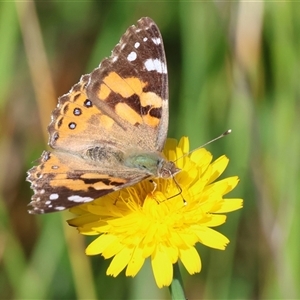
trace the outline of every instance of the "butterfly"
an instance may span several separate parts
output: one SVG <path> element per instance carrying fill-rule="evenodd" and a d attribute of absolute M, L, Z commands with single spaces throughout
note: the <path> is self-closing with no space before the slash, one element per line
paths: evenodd
<path fill-rule="evenodd" d="M 44 151 L 39 159 L 38 164 L 29 170 L 27 178 L 34 192 L 31 200 L 29 213 L 38 214 L 64 210 L 90 201 L 112 192 L 135 184 L 147 178 L 155 177 L 170 178 L 180 171 L 173 162 L 166 160 L 162 154 L 168 130 L 168 85 L 167 68 L 162 36 L 156 24 L 148 17 L 143 17 L 134 25 L 130 26 L 114 48 L 110 57 L 103 60 L 98 67 L 89 74 L 82 76 L 79 82 L 73 86 L 69 92 L 58 99 L 58 104 L 52 113 L 50 125 L 48 126 L 49 138 L 49 144 L 53 151 Z"/>

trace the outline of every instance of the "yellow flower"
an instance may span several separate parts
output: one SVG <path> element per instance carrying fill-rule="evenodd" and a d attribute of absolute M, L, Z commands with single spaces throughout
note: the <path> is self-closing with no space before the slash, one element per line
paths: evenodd
<path fill-rule="evenodd" d="M 203 148 L 197 150 L 188 155 L 184 156 L 189 150 L 188 138 L 183 137 L 178 144 L 176 140 L 168 139 L 164 151 L 165 156 L 172 161 L 176 161 L 176 165 L 182 170 L 173 178 L 167 179 L 157 178 L 152 180 L 158 185 L 153 193 L 154 184 L 147 179 L 133 186 L 100 198 L 90 203 L 70 209 L 77 217 L 68 221 L 70 225 L 78 227 L 79 232 L 86 235 L 99 235 L 86 249 L 86 255 L 95 255 L 100 254 L 105 258 L 113 258 L 107 271 L 107 275 L 116 276 L 126 267 L 126 276 L 135 276 L 143 265 L 146 258 L 150 257 L 154 276 L 158 287 L 170 286 L 173 276 L 173 264 L 180 260 L 190 275 L 201 271 L 201 259 L 194 245 L 198 242 L 210 247 L 223 250 L 229 241 L 226 237 L 212 228 L 223 224 L 226 219 L 225 213 L 240 209 L 242 205 L 242 199 L 223 199 L 224 195 L 234 189 L 239 179 L 235 176 L 214 182 L 224 171 L 229 161 L 224 155 L 212 162 L 212 154 Z"/>

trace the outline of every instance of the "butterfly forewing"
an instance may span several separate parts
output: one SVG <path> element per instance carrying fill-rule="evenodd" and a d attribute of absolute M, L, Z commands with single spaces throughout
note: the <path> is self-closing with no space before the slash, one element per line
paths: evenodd
<path fill-rule="evenodd" d="M 102 61 L 99 67 L 92 72 L 90 82 L 87 88 L 87 92 L 90 98 L 99 109 L 105 112 L 110 116 L 125 129 L 126 135 L 130 134 L 132 143 L 149 151 L 162 150 L 167 135 L 168 121 L 168 91 L 167 68 L 163 44 L 161 35 L 155 23 L 150 18 L 143 18 L 139 21 L 137 26 L 132 26 L 128 29 L 114 49 L 110 57 Z"/>

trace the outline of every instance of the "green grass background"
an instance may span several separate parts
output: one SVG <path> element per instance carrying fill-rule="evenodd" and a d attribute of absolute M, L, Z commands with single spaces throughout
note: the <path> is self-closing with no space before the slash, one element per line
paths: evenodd
<path fill-rule="evenodd" d="M 163 36 L 168 63 L 170 94 L 170 121 L 169 136 L 177 138 L 188 134 L 192 149 L 201 145 L 229 128 L 233 131 L 231 135 L 208 146 L 214 157 L 225 154 L 231 159 L 225 176 L 236 175 L 240 177 L 240 184 L 229 196 L 244 198 L 244 208 L 240 211 L 229 214 L 226 224 L 217 229 L 231 240 L 225 252 L 198 246 L 203 265 L 201 273 L 191 276 L 182 270 L 187 299 L 300 299 L 300 237 L 299 233 L 300 125 L 300 2 L 229 2 L 221 1 L 209 2 L 80 1 L 19 2 L 1 1 L 0 6 L 0 239 L 0 299 L 170 299 L 168 288 L 158 289 L 154 282 L 148 261 L 136 278 L 126 278 L 123 274 L 115 279 L 104 275 L 109 262 L 99 257 L 86 257 L 83 251 L 89 240 L 83 238 L 64 221 L 72 216 L 67 212 L 38 216 L 27 215 L 26 207 L 32 193 L 25 179 L 26 172 L 46 147 L 47 131 L 51 110 L 55 107 L 58 96 L 66 93 L 82 74 L 91 72 L 111 50 L 127 27 L 144 15 L 153 18 L 160 28 Z"/>

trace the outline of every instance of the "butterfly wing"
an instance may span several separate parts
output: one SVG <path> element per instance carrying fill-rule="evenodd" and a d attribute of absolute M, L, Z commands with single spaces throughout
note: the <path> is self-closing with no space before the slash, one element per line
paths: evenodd
<path fill-rule="evenodd" d="M 115 177 L 111 170 L 102 168 L 100 173 L 97 166 L 82 162 L 81 158 L 75 155 L 70 157 L 70 154 L 62 152 L 54 152 L 44 151 L 39 161 L 39 165 L 29 170 L 27 179 L 31 182 L 31 186 L 34 191 L 34 195 L 32 197 L 30 213 L 45 213 L 58 211 L 66 209 L 76 205 L 88 202 L 107 194 L 133 184 L 141 180 L 144 174 L 138 172 L 134 173 L 124 170 L 117 175 L 120 177 Z"/>
<path fill-rule="evenodd" d="M 154 22 L 149 18 L 142 18 L 138 23 L 137 27 L 131 26 L 123 36 L 118 44 L 114 49 L 110 58 L 103 60 L 99 67 L 92 72 L 90 82 L 87 88 L 88 95 L 92 101 L 101 111 L 105 111 L 107 115 L 113 118 L 124 130 L 131 138 L 132 143 L 148 151 L 161 151 L 164 145 L 166 139 L 168 126 L 168 89 L 167 68 L 162 38 L 158 28 Z"/>
<path fill-rule="evenodd" d="M 167 134 L 168 124 L 168 90 L 166 60 L 161 36 L 158 27 L 150 18 L 141 18 L 136 26 L 130 26 L 114 49 L 111 56 L 103 60 L 98 67 L 91 74 L 83 76 L 78 84 L 73 87 L 69 93 L 59 98 L 59 103 L 53 114 L 49 129 L 49 143 L 52 148 L 75 153 L 80 153 L 87 148 L 99 145 L 113 145 L 125 151 L 129 148 L 137 148 L 148 151 L 161 151 L 164 145 Z"/>
<path fill-rule="evenodd" d="M 136 26 L 131 26 L 123 36 L 109 58 L 103 60 L 99 67 L 90 74 L 82 76 L 79 83 L 73 86 L 69 93 L 60 97 L 58 105 L 52 114 L 52 120 L 48 128 L 49 134 L 49 145 L 54 149 L 54 153 L 44 152 L 38 165 L 29 170 L 27 179 L 31 184 L 34 194 L 30 204 L 33 208 L 30 213 L 44 213 L 61 210 L 89 201 L 114 191 L 133 184 L 149 176 L 138 169 L 133 170 L 118 163 L 118 157 L 131 148 L 149 151 L 161 151 L 166 138 L 168 125 L 168 91 L 166 61 L 160 32 L 154 22 L 148 18 L 141 18 Z M 93 159 L 96 154 L 98 163 L 94 164 Z M 97 150 L 88 154 L 89 149 Z"/>

